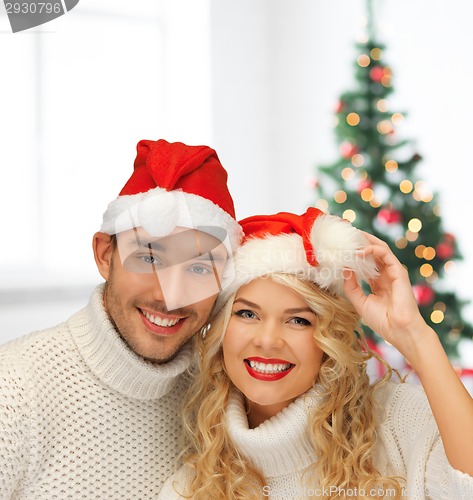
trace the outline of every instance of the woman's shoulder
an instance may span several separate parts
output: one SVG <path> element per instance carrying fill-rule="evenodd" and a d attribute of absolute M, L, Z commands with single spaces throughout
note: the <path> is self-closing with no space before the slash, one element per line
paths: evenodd
<path fill-rule="evenodd" d="M 378 417 L 381 426 L 395 433 L 411 433 L 414 437 L 418 432 L 427 430 L 436 432 L 437 428 L 425 393 L 422 387 L 409 383 L 386 382 L 375 389 L 374 395 Z"/>
<path fill-rule="evenodd" d="M 406 382 L 405 383 L 388 381 L 375 388 L 374 395 L 376 402 L 384 405 L 397 407 L 407 405 L 425 405 L 428 401 L 424 391 L 421 386 Z"/>

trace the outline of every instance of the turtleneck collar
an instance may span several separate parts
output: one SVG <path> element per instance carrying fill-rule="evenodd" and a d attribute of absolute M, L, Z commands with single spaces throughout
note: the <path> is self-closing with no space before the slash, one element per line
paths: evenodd
<path fill-rule="evenodd" d="M 309 409 L 312 409 L 318 405 L 321 397 L 318 393 L 316 388 L 312 388 L 280 412 L 253 429 L 249 427 L 242 394 L 236 390 L 232 391 L 227 410 L 227 421 L 230 434 L 240 452 L 251 461 L 253 465 L 261 471 L 266 478 L 297 472 L 304 469 L 316 460 L 315 454 L 309 438 L 308 427 Z"/>
<path fill-rule="evenodd" d="M 74 340 L 85 361 L 94 374 L 104 383 L 112 389 L 127 397 L 143 400 L 149 400 L 161 398 L 169 392 L 177 381 L 177 377 L 189 367 L 193 355 L 192 342 L 185 345 L 171 362 L 159 365 L 146 361 L 131 350 L 117 332 L 103 307 L 103 296 L 104 284 L 95 289 L 87 307 L 72 317 L 68 322 Z"/>

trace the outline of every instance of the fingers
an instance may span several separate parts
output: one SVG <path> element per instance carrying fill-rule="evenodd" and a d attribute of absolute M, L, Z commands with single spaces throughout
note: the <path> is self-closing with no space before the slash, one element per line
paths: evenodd
<path fill-rule="evenodd" d="M 361 231 L 369 244 L 365 247 L 356 252 L 361 258 L 371 256 L 374 258 L 379 271 L 378 277 L 368 283 L 373 293 L 379 293 L 383 290 L 388 291 L 392 286 L 403 287 L 411 286 L 407 270 L 396 257 L 387 243 L 373 235 L 367 232 Z"/>
<path fill-rule="evenodd" d="M 359 230 L 371 244 L 380 244 L 389 248 L 389 247 L 385 241 L 377 237 L 370 233 L 360 230 Z"/>
<path fill-rule="evenodd" d="M 354 272 L 348 269 L 344 269 L 343 273 L 344 281 L 344 292 L 346 296 L 354 306 L 357 311 L 360 315 L 363 308 L 365 302 L 367 298 L 362 289 L 358 283 Z"/>
<path fill-rule="evenodd" d="M 400 268 L 404 268 L 400 262 L 391 250 L 387 244 L 376 238 L 380 243 L 370 244 L 357 252 L 361 256 L 365 256 L 372 255 L 375 259 L 378 264 L 382 264 L 385 266 L 399 266 Z"/>

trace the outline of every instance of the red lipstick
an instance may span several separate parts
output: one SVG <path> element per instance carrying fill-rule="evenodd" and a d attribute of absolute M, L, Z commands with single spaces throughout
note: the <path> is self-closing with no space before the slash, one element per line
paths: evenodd
<path fill-rule="evenodd" d="M 249 375 L 258 380 L 267 381 L 276 381 L 281 379 L 288 375 L 295 365 L 285 360 L 274 358 L 251 357 L 245 359 L 244 363 Z M 282 371 L 275 371 L 268 373 L 263 373 L 255 369 L 250 366 L 250 361 L 253 361 L 266 364 L 280 364 L 289 365 L 289 367 Z"/>

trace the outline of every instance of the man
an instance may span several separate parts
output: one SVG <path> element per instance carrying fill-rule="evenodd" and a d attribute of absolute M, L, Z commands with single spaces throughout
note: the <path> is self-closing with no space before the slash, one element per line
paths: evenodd
<path fill-rule="evenodd" d="M 192 360 L 192 336 L 206 326 L 218 292 L 232 279 L 231 253 L 241 238 L 241 230 L 235 219 L 233 203 L 226 185 L 227 176 L 214 151 L 206 146 L 189 146 L 162 141 L 139 141 L 133 175 L 104 214 L 101 230 L 93 236 L 94 257 L 105 282 L 95 290 L 87 307 L 56 327 L 29 335 L 0 347 L 0 499 L 140 499 L 155 498 L 164 480 L 172 472 L 179 449 L 180 410 L 186 385 L 185 373 Z"/>

